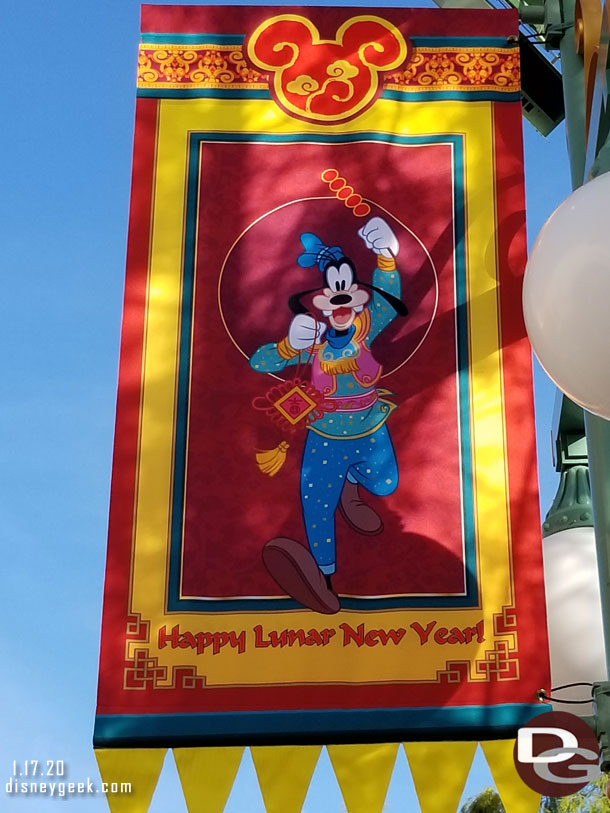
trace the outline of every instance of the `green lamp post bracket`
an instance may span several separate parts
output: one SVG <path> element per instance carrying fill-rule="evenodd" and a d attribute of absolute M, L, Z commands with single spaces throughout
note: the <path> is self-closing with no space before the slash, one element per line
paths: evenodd
<path fill-rule="evenodd" d="M 593 521 L 588 465 L 587 443 L 585 434 L 584 415 L 583 409 L 558 390 L 556 397 L 552 429 L 553 455 L 556 470 L 561 474 L 556 496 L 543 522 L 542 531 L 544 537 L 573 527 L 592 527 Z"/>

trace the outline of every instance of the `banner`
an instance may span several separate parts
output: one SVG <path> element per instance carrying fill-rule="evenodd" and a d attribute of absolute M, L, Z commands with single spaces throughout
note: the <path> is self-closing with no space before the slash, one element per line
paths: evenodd
<path fill-rule="evenodd" d="M 513 737 L 518 726 L 544 710 L 536 692 L 549 687 L 529 349 L 522 321 L 520 296 L 525 243 L 517 12 L 380 8 L 143 6 L 130 224 L 95 743 L 99 747 L 325 743 Z"/>

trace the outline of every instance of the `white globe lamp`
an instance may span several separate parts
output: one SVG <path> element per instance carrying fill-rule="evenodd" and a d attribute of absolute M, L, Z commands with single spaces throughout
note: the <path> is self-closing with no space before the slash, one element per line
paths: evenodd
<path fill-rule="evenodd" d="M 545 371 L 558 387 L 574 401 L 595 414 L 610 419 L 610 172 L 590 181 L 571 194 L 553 213 L 542 228 L 531 251 L 524 278 L 523 307 L 527 331 L 535 353 Z"/>
<path fill-rule="evenodd" d="M 543 547 L 547 619 L 551 665 L 551 683 L 553 688 L 581 682 L 588 683 L 606 680 L 606 665 L 600 593 L 594 532 L 592 527 L 572 527 L 543 538 Z M 592 703 L 567 704 L 553 703 L 554 710 L 570 712 L 579 716 L 592 715 Z M 581 700 L 591 696 L 591 689 L 585 686 L 575 686 L 556 693 L 563 700 Z"/>

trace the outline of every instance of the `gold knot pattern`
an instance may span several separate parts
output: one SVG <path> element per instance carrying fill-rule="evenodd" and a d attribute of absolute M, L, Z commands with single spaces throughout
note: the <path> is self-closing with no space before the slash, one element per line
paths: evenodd
<path fill-rule="evenodd" d="M 182 45 L 155 45 L 141 44 L 140 49 L 138 67 L 138 87 L 164 87 L 177 85 L 188 86 L 257 86 L 263 88 L 268 88 L 268 77 L 248 64 L 241 49 L 233 45 L 198 45 L 186 47 Z"/>
<path fill-rule="evenodd" d="M 475 90 L 485 87 L 508 92 L 518 92 L 520 88 L 520 65 L 518 48 L 493 51 L 486 48 L 457 48 L 453 49 L 431 48 L 417 48 L 403 71 L 389 75 L 383 87 L 396 90 L 450 89 Z"/>
<path fill-rule="evenodd" d="M 491 49 L 487 47 L 451 48 L 418 47 L 411 51 L 402 71 L 385 74 L 383 89 L 406 92 L 444 90 L 476 91 L 483 89 L 512 93 L 520 91 L 520 65 L 518 48 Z M 256 69 L 240 46 L 221 44 L 144 44 L 140 46 L 138 65 L 138 88 L 226 88 L 270 90 L 270 74 Z M 310 105 L 324 92 L 328 82 L 334 82 L 337 89 L 336 96 L 346 100 L 353 90 L 355 68 L 344 60 L 338 59 L 327 67 L 326 77 L 322 83 L 305 71 L 289 82 L 290 90 L 296 97 L 308 97 L 304 106 Z"/>

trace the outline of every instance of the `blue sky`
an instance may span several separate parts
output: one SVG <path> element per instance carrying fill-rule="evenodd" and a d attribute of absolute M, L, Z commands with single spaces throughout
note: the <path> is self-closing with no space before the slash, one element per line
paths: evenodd
<path fill-rule="evenodd" d="M 0 678 L 0 797 L 11 774 L 13 760 L 64 760 L 72 781 L 98 776 L 91 745 L 94 715 L 128 209 L 140 5 L 134 0 L 59 0 L 4 3 L 1 84 L 2 124 L 0 128 L 2 271 L 0 334 L 3 351 L 0 408 L 0 498 L 4 560 L 0 597 L 3 657 Z M 547 216 L 570 191 L 563 126 L 545 140 L 525 123 L 528 229 L 531 243 Z M 554 495 L 557 481 L 551 466 L 549 434 L 555 389 L 537 366 L 535 379 L 541 503 L 546 511 Z M 306 813 L 335 813 L 345 808 L 326 759 L 306 801 Z M 246 760 L 227 809 L 231 813 L 256 813 L 263 808 L 250 761 Z M 169 758 L 151 811 L 184 810 L 174 765 Z M 387 811 L 417 809 L 403 755 L 387 800 Z M 466 789 L 469 796 L 491 783 L 483 758 L 478 757 Z M 23 797 L 12 804 L 29 811 L 44 811 L 53 801 Z M 103 809 L 102 800 L 70 800 L 70 810 Z"/>

